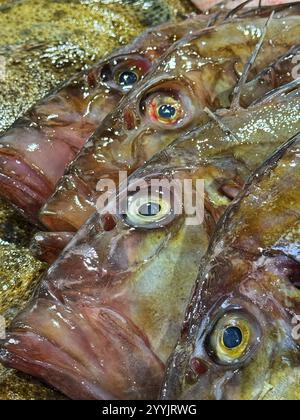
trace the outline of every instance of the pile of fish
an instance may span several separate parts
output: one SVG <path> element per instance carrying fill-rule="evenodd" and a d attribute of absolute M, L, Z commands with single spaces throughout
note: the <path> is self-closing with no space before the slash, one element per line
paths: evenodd
<path fill-rule="evenodd" d="M 42 276 L 30 302 L 13 320 L 0 342 L 0 362 L 40 380 L 72 399 L 108 399 L 143 400 L 174 399 L 213 400 L 300 399 L 300 165 L 300 3 L 233 2 L 210 5 L 207 12 L 207 2 L 195 1 L 199 11 L 178 22 L 167 22 L 148 30 L 130 44 L 114 52 L 93 66 L 74 76 L 31 108 L 0 137 L 0 195 L 9 202 L 33 225 L 31 245 L 32 254 L 51 266 Z M 176 185 L 187 185 L 194 212 L 189 212 Z M 104 189 L 114 184 L 118 187 L 112 194 Z"/>

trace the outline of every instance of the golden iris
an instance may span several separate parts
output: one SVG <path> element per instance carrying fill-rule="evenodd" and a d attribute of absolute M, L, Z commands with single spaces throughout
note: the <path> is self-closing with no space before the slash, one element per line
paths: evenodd
<path fill-rule="evenodd" d="M 175 98 L 171 96 L 167 96 L 163 94 L 159 94 L 151 98 L 148 105 L 148 114 L 150 118 L 153 122 L 157 122 L 166 125 L 173 125 L 181 121 L 185 117 L 185 113 L 180 100 Z"/>
<path fill-rule="evenodd" d="M 127 222 L 134 226 L 141 227 L 150 227 L 158 223 L 166 218 L 172 211 L 171 204 L 161 196 L 155 196 L 151 197 L 146 194 L 145 196 L 141 196 L 137 195 L 137 197 L 131 197 L 128 202 L 128 210 L 126 218 Z"/>
<path fill-rule="evenodd" d="M 246 355 L 252 340 L 252 336 L 251 327 L 248 320 L 241 318 L 235 314 L 231 315 L 227 314 L 217 323 L 212 333 L 210 340 L 210 345 L 213 352 L 220 362 L 225 363 L 237 363 Z"/>

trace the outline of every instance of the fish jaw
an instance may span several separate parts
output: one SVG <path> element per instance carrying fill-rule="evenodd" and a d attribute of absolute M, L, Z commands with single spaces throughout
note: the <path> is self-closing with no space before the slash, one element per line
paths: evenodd
<path fill-rule="evenodd" d="M 145 398 L 156 399 L 158 394 L 164 367 L 163 363 L 154 355 L 142 333 L 116 309 L 106 306 L 93 307 L 87 304 L 67 307 L 58 300 L 40 299 L 25 315 L 21 316 L 15 321 L 13 326 L 14 332 L 7 335 L 6 341 L 0 351 L 0 360 L 8 366 L 12 366 L 24 372 L 35 376 L 55 387 L 73 399 L 141 399 Z"/>
<path fill-rule="evenodd" d="M 1 195 L 3 196 L 15 205 L 21 212 L 27 216 L 29 221 L 35 223 L 36 221 L 36 217 L 40 208 L 46 200 L 51 191 L 49 184 L 46 181 L 41 175 L 33 170 L 23 161 L 10 154 L 4 153 L 0 149 L 0 171 Z"/>

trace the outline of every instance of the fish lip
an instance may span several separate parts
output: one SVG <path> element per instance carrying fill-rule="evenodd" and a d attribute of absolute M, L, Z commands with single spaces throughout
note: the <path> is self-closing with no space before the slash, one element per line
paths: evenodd
<path fill-rule="evenodd" d="M 25 160 L 14 151 L 13 154 L 6 150 L 0 149 L 0 189 L 1 195 L 5 198 L 20 212 L 28 218 L 30 222 L 35 224 L 40 225 L 37 218 L 40 207 L 45 203 L 51 191 L 51 189 L 44 176 L 29 166 Z M 23 171 L 20 169 L 19 174 L 16 170 L 16 168 L 10 173 L 7 163 L 3 160 L 19 161 L 25 169 L 26 173 L 29 174 L 27 181 L 22 174 Z M 41 187 L 39 188 L 34 188 L 34 181 L 35 183 Z"/>
<path fill-rule="evenodd" d="M 5 365 L 35 376 L 57 388 L 68 396 L 75 399 L 83 397 L 87 399 L 126 399 L 130 397 L 134 399 L 147 396 L 154 400 L 158 395 L 160 383 L 163 377 L 164 365 L 150 347 L 148 340 L 141 334 L 140 330 L 117 309 L 107 306 L 92 308 L 90 313 L 86 310 L 88 303 L 84 302 L 78 307 L 77 303 L 67 305 L 58 300 L 40 298 L 40 307 L 36 300 L 29 309 L 17 318 L 7 336 L 6 340 L 0 341 L 0 359 Z M 57 333 L 53 326 L 59 318 L 63 320 L 61 326 L 61 331 Z M 128 386 L 114 387 L 118 378 Z M 50 309 L 54 311 L 53 317 L 49 312 L 44 316 L 40 313 Z M 122 342 L 125 347 L 124 352 L 121 347 Z M 133 351 L 125 351 L 127 347 Z M 116 357 L 119 353 L 120 358 Z"/>
<path fill-rule="evenodd" d="M 59 390 L 73 399 L 85 399 L 114 400 L 118 399 L 112 394 L 98 389 L 92 382 L 88 382 L 84 377 L 73 380 L 77 385 L 76 389 L 74 392 L 68 389 L 69 386 L 63 385 L 63 380 L 66 375 L 69 381 L 71 377 L 71 388 L 72 386 L 72 375 L 65 372 L 63 372 L 63 376 L 61 379 L 62 386 Z M 3 348 L 3 339 L 2 342 L 0 340 L 0 360 L 5 366 L 14 369 L 17 365 L 19 370 L 28 375 L 32 375 L 32 369 L 38 369 L 42 362 L 28 360 L 25 356 L 21 356 Z M 49 380 L 49 370 L 47 369 L 45 374 L 36 375 L 40 380 L 46 383 L 52 383 L 55 388 L 55 381 Z M 56 368 L 52 366 L 50 376 L 54 375 L 54 377 L 61 375 L 60 369 Z M 85 388 L 89 388 L 88 392 Z"/>

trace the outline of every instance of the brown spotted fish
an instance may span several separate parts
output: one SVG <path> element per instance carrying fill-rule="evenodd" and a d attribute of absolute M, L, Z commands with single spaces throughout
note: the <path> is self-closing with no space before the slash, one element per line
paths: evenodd
<path fill-rule="evenodd" d="M 0 347 L 0 360 L 7 365 L 39 378 L 72 398 L 105 399 L 157 399 L 167 361 L 177 341 L 189 296 L 198 274 L 199 261 L 206 251 L 217 220 L 243 185 L 250 172 L 282 142 L 298 131 L 300 127 L 298 95 L 293 93 L 274 97 L 267 103 L 244 110 L 234 110 L 217 117 L 166 149 L 131 176 L 130 182 L 132 186 L 143 183 L 139 190 L 131 189 L 126 199 L 123 189 L 117 195 L 119 203 L 128 203 L 122 211 L 114 211 L 111 202 L 101 211 L 96 213 L 78 233 L 60 257 L 42 278 L 40 287 L 29 306 L 15 319 Z M 182 192 L 173 185 L 175 181 L 183 184 L 188 180 L 189 196 L 196 198 L 196 208 L 201 208 L 202 189 L 197 187 L 199 180 L 204 180 L 205 198 L 204 220 L 200 213 L 195 215 L 182 203 Z M 159 181 L 154 190 L 150 189 L 151 183 Z"/>
<path fill-rule="evenodd" d="M 127 97 L 116 110 L 106 118 L 101 126 L 88 142 L 59 183 L 55 193 L 41 211 L 40 220 L 51 231 L 76 231 L 94 211 L 98 181 L 108 178 L 114 181 L 118 180 L 119 170 L 131 173 L 142 165 L 157 152 L 164 148 L 179 136 L 197 126 L 206 118 L 205 107 L 213 109 L 230 107 L 231 95 L 243 71 L 245 66 L 263 35 L 267 19 L 253 16 L 243 19 L 235 19 L 224 24 L 202 31 L 175 44 L 160 63 Z M 281 19 L 274 18 L 269 24 L 261 51 L 252 67 L 251 78 L 256 75 L 279 56 L 286 54 L 289 49 L 298 45 L 300 30 L 298 8 L 296 13 Z"/>
<path fill-rule="evenodd" d="M 202 264 L 196 288 L 188 309 L 180 340 L 170 362 L 162 397 L 169 399 L 218 400 L 300 400 L 300 284 L 299 280 L 300 266 L 300 135 L 297 135 L 272 156 L 251 178 L 244 191 L 232 204 L 221 221 Z"/>
<path fill-rule="evenodd" d="M 142 79 L 150 70 L 156 60 L 166 51 L 171 44 L 187 34 L 207 26 L 209 22 L 208 16 L 198 16 L 177 24 L 169 23 L 147 31 L 130 45 L 119 50 L 87 71 L 80 73 L 45 98 L 32 108 L 9 129 L 0 139 L 0 188 L 1 194 L 19 208 L 30 221 L 36 222 L 39 210 L 53 192 L 57 182 L 64 172 L 67 165 L 73 160 L 88 138 L 92 135 L 103 120 L 118 104 L 124 95 L 128 93 L 138 81 Z"/>

